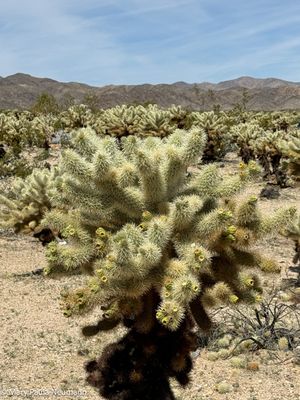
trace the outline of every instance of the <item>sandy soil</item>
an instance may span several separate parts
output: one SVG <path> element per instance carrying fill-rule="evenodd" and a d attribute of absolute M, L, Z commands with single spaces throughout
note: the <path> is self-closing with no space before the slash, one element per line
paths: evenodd
<path fill-rule="evenodd" d="M 0 232 L 0 282 L 1 286 L 0 299 L 1 304 L 0 321 L 0 399 L 15 399 L 19 398 L 34 399 L 40 398 L 72 400 L 77 399 L 99 399 L 98 393 L 85 382 L 84 362 L 100 354 L 102 348 L 122 334 L 122 330 L 100 335 L 91 339 L 85 339 L 81 334 L 81 327 L 97 320 L 97 311 L 87 316 L 69 320 L 63 316 L 59 306 L 60 291 L 65 287 L 78 286 L 83 278 L 79 276 L 75 277 L 65 277 L 58 279 L 31 275 L 27 276 L 21 275 L 46 265 L 42 247 L 36 240 L 23 236 L 16 236 L 8 232 Z M 258 354 L 251 356 L 259 362 L 259 370 L 234 369 L 228 360 L 212 362 L 206 359 L 207 350 L 203 350 L 195 360 L 195 367 L 192 374 L 192 383 L 187 389 L 183 390 L 174 385 L 178 400 L 217 400 L 221 399 L 240 400 L 300 400 L 300 366 L 292 363 L 262 363 Z M 282 267 L 282 277 L 285 277 L 293 255 L 293 243 L 282 237 L 270 239 L 259 245 L 268 253 L 276 258 Z M 300 188 L 281 189 L 281 197 L 277 200 L 261 200 L 261 208 L 267 210 L 274 209 L 282 205 L 300 204 Z M 231 385 L 229 394 L 221 394 L 216 391 L 216 385 L 220 382 L 226 382 Z M 266 277 L 264 283 L 271 287 L 273 281 L 278 284 L 281 277 Z M 258 193 L 264 184 L 258 183 L 251 187 L 251 193 Z M 237 164 L 229 159 L 224 170 L 232 170 Z"/>

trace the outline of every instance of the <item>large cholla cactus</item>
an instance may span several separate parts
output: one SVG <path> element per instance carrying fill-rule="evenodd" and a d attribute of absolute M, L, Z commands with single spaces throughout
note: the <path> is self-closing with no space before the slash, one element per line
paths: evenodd
<path fill-rule="evenodd" d="M 204 150 L 206 142 L 205 132 L 200 128 L 194 128 L 189 131 L 177 130 L 166 139 L 152 138 L 141 139 L 131 136 L 119 142 L 109 137 L 101 139 L 89 129 L 81 129 L 73 136 L 71 149 L 65 150 L 62 160 L 63 183 L 59 182 L 56 197 L 56 208 L 46 214 L 43 224 L 54 232 L 60 232 L 65 242 L 51 242 L 47 247 L 48 273 L 62 271 L 74 272 L 80 269 L 91 274 L 84 287 L 63 294 L 63 307 L 66 316 L 86 312 L 102 304 L 103 317 L 96 325 L 85 327 L 82 333 L 89 335 L 116 327 L 121 321 L 130 329 L 125 337 L 105 350 L 101 359 L 87 364 L 88 381 L 99 389 L 101 394 L 108 399 L 174 399 L 169 386 L 168 377 L 175 377 L 180 384 L 186 385 L 192 365 L 190 351 L 196 348 L 196 339 L 192 329 L 195 322 L 204 330 L 209 330 L 212 325 L 207 309 L 220 303 L 235 304 L 243 301 L 254 303 L 260 300 L 262 288 L 253 266 L 272 273 L 278 269 L 277 265 L 251 249 L 255 240 L 283 227 L 295 212 L 293 208 L 280 210 L 271 216 L 262 216 L 257 207 L 257 199 L 254 195 L 236 203 L 233 197 L 257 174 L 256 164 L 242 165 L 239 175 L 220 177 L 216 165 L 208 165 L 196 173 L 187 174 L 188 167 L 196 163 Z"/>

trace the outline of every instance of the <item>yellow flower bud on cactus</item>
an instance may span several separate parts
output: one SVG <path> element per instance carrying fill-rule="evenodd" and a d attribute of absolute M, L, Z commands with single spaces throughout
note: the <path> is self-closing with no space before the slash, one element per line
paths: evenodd
<path fill-rule="evenodd" d="M 232 225 L 228 227 L 226 231 L 227 233 L 232 235 L 236 232 L 237 228 L 233 225 Z"/>
<path fill-rule="evenodd" d="M 194 251 L 195 256 L 197 256 L 197 257 L 201 255 L 202 253 L 201 249 L 200 248 L 196 248 Z"/>
<path fill-rule="evenodd" d="M 227 239 L 233 242 L 234 241 L 236 241 L 236 239 L 234 235 L 230 234 L 226 236 Z"/>
<path fill-rule="evenodd" d="M 97 276 L 101 278 L 102 275 L 103 277 L 103 272 L 104 272 L 102 268 L 100 268 L 95 271 L 95 272 Z"/>
<path fill-rule="evenodd" d="M 108 280 L 108 278 L 104 275 L 100 278 L 103 283 L 106 283 Z"/>
<path fill-rule="evenodd" d="M 65 317 L 70 317 L 72 313 L 71 314 L 71 310 L 65 310 L 64 309 L 63 314 Z"/>
<path fill-rule="evenodd" d="M 239 298 L 238 296 L 234 295 L 230 295 L 229 298 L 230 303 L 235 304 L 238 302 Z"/>
<path fill-rule="evenodd" d="M 43 270 L 43 275 L 47 276 L 48 275 L 51 273 L 51 269 L 48 265 L 48 267 L 45 267 Z"/>
<path fill-rule="evenodd" d="M 199 291 L 199 286 L 197 285 L 193 285 L 192 288 L 193 292 L 196 293 Z"/>
<path fill-rule="evenodd" d="M 251 278 L 247 278 L 246 280 L 245 278 L 245 285 L 248 287 L 253 287 L 255 283 L 254 281 L 255 280 Z"/>
<path fill-rule="evenodd" d="M 147 224 L 142 222 L 143 223 L 141 223 L 138 225 L 140 229 L 142 229 L 144 232 L 147 228 Z"/>
<path fill-rule="evenodd" d="M 74 236 L 76 232 L 75 228 L 70 225 L 68 225 L 62 232 L 62 236 L 67 237 Z"/>
<path fill-rule="evenodd" d="M 255 302 L 258 303 L 262 302 L 263 299 L 261 295 L 257 294 L 256 296 L 255 294 Z"/>
<path fill-rule="evenodd" d="M 166 326 L 169 322 L 169 317 L 164 317 L 161 322 L 162 322 L 162 324 Z"/>
<path fill-rule="evenodd" d="M 153 217 L 152 213 L 148 211 L 144 211 L 142 214 L 142 219 L 146 221 L 152 220 L 150 219 Z"/>
<path fill-rule="evenodd" d="M 249 202 L 254 203 L 256 203 L 258 199 L 258 197 L 254 195 L 251 195 L 249 199 Z"/>
<path fill-rule="evenodd" d="M 105 263 L 105 268 L 106 270 L 110 270 L 114 267 L 113 266 L 112 262 L 109 262 Z"/>

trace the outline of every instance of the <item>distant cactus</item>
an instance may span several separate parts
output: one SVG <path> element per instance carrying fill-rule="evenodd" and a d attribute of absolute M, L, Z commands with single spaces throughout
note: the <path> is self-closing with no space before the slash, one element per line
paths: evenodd
<path fill-rule="evenodd" d="M 34 170 L 31 175 L 23 179 L 19 178 L 15 180 L 12 187 L 6 195 L 0 195 L 0 227 L 5 228 L 13 228 L 15 232 L 31 233 L 39 235 L 42 230 L 41 221 L 47 211 L 52 208 L 52 199 L 59 179 L 58 172 L 55 168 L 51 172 L 47 169 L 42 170 Z M 55 237 L 51 234 L 51 241 Z"/>
<path fill-rule="evenodd" d="M 298 277 L 295 283 L 296 283 L 297 286 L 300 286 L 300 215 L 298 215 L 286 228 L 283 233 L 284 233 L 284 235 L 293 240 L 295 253 L 293 259 L 293 263 L 296 264 L 296 267 L 291 267 L 291 269 L 294 269 L 297 273 L 298 271 Z"/>
<path fill-rule="evenodd" d="M 259 127 L 258 123 L 252 123 L 246 122 L 248 123 L 243 123 L 233 126 L 230 131 L 231 135 L 232 141 L 236 146 L 238 151 L 238 154 L 241 158 L 244 163 L 248 163 L 251 160 L 255 160 L 256 156 L 255 155 L 255 151 L 254 146 L 256 139 L 263 135 L 263 129 Z"/>
<path fill-rule="evenodd" d="M 226 153 L 228 149 L 229 139 L 227 126 L 224 123 L 224 113 L 218 114 L 211 112 L 205 112 L 203 113 L 195 112 L 190 114 L 188 118 L 192 126 L 197 126 L 203 129 L 207 136 L 207 142 L 203 154 L 202 160 L 205 162 L 209 162 L 216 161 L 222 159 Z"/>
<path fill-rule="evenodd" d="M 287 166 L 289 173 L 295 181 L 300 181 L 300 135 L 299 131 L 291 134 L 289 138 L 280 142 L 280 147 L 283 154 L 286 158 Z"/>

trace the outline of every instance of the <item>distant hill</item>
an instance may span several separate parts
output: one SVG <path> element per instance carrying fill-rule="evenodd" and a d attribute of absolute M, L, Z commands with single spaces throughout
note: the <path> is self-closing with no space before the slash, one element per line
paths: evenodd
<path fill-rule="evenodd" d="M 274 78 L 260 79 L 249 77 L 243 77 L 214 84 L 207 82 L 191 84 L 180 82 L 171 84 L 111 85 L 101 87 L 95 87 L 80 83 L 63 83 L 47 78 L 37 78 L 26 74 L 19 73 L 6 77 L 0 77 L 0 109 L 25 109 L 31 107 L 39 95 L 44 92 L 54 95 L 59 102 L 66 96 L 72 96 L 79 104 L 86 94 L 96 94 L 100 100 L 100 107 L 105 108 L 112 107 L 119 104 L 126 104 L 152 102 L 164 107 L 174 104 L 198 110 L 211 110 L 214 104 L 219 104 L 223 110 L 230 109 L 242 100 L 246 88 L 249 99 L 247 108 L 251 110 L 273 110 L 300 109 L 300 83 L 286 81 Z"/>

